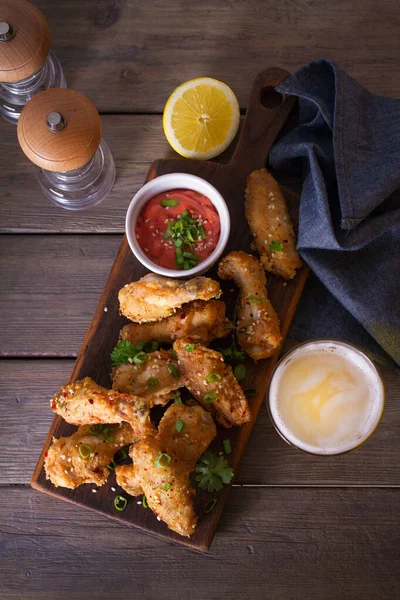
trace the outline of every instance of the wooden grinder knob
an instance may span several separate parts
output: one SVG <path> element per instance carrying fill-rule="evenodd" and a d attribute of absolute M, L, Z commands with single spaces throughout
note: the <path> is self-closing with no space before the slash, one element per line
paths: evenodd
<path fill-rule="evenodd" d="M 14 83 L 22 80 L 36 73 L 44 63 L 49 53 L 50 41 L 50 32 L 48 24 L 43 14 L 32 4 L 26 0 L 0 0 L 0 82 Z"/>
<path fill-rule="evenodd" d="M 22 149 L 28 158 L 38 166 L 49 171 L 66 172 L 82 167 L 93 157 L 97 150 L 101 141 L 102 131 L 100 116 L 92 102 L 82 94 L 70 89 L 59 89 L 53 88 L 42 92 L 33 97 L 23 108 L 17 127 L 18 139 Z"/>

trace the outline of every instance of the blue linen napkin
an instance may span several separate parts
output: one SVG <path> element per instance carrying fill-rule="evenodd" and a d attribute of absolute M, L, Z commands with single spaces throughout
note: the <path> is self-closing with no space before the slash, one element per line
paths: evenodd
<path fill-rule="evenodd" d="M 306 65 L 277 88 L 280 93 L 297 96 L 299 100 L 299 123 L 274 145 L 270 154 L 270 164 L 275 169 L 291 169 L 301 159 L 304 170 L 304 182 L 300 201 L 298 251 L 330 294 L 312 277 L 309 281 L 291 330 L 297 338 L 335 337 L 359 344 L 375 358 L 400 364 L 400 100 L 373 95 L 329 60 L 323 60 Z M 325 303 L 320 301 L 325 294 Z"/>

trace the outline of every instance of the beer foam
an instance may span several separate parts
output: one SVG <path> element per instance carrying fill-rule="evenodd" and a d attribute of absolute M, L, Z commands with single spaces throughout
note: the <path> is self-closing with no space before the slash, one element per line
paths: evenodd
<path fill-rule="evenodd" d="M 269 408 L 272 419 L 277 429 L 286 441 L 305 451 L 316 454 L 329 455 L 345 452 L 358 446 L 370 436 L 380 421 L 384 404 L 384 388 L 378 373 L 372 362 L 360 350 L 341 342 L 320 340 L 302 345 L 291 352 L 279 363 L 270 382 L 269 395 Z"/>

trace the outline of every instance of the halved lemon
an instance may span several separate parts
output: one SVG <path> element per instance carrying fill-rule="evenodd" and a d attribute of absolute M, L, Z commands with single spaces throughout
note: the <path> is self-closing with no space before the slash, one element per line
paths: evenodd
<path fill-rule="evenodd" d="M 239 104 L 232 90 L 225 84 L 215 79 L 203 77 L 187 81 L 175 89 L 166 103 L 163 115 L 163 129 L 168 141 L 174 150 L 184 157 L 204 160 L 212 158 L 223 152 L 232 141 L 238 129 L 240 118 Z"/>

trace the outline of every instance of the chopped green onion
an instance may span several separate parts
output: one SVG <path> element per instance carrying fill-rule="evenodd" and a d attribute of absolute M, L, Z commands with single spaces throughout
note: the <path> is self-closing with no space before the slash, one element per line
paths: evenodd
<path fill-rule="evenodd" d="M 180 376 L 179 370 L 177 366 L 174 364 L 169 364 L 168 367 L 168 369 L 171 374 L 174 378 L 179 378 Z"/>
<path fill-rule="evenodd" d="M 115 497 L 114 502 L 114 507 L 119 511 L 123 511 L 126 507 L 128 502 L 126 498 L 120 495 L 119 495 Z"/>
<path fill-rule="evenodd" d="M 151 388 L 156 387 L 159 383 L 159 379 L 155 377 L 149 377 L 146 381 L 147 386 Z"/>
<path fill-rule="evenodd" d="M 102 432 L 101 432 L 103 436 L 105 441 L 109 442 L 113 442 L 114 441 L 113 428 L 109 426 L 107 426 L 103 428 Z"/>
<path fill-rule="evenodd" d="M 208 393 L 204 395 L 203 400 L 207 403 L 213 403 L 217 398 L 217 393 L 215 392 L 208 392 Z"/>
<path fill-rule="evenodd" d="M 272 241 L 269 245 L 269 251 L 274 252 L 279 252 L 283 250 L 284 246 L 284 245 L 282 242 L 278 241 Z"/>
<path fill-rule="evenodd" d="M 175 199 L 166 199 L 161 201 L 161 206 L 165 207 L 170 206 L 175 206 L 179 205 L 179 200 Z"/>
<path fill-rule="evenodd" d="M 199 226 L 198 227 L 198 232 L 200 236 L 201 239 L 205 239 L 206 238 L 206 234 L 202 225 L 201 225 Z"/>
<path fill-rule="evenodd" d="M 115 458 L 118 460 L 123 460 L 128 457 L 129 451 L 129 445 L 125 445 L 115 454 Z"/>
<path fill-rule="evenodd" d="M 147 355 L 145 352 L 141 351 L 133 357 L 133 362 L 136 364 L 143 364 L 147 359 Z"/>
<path fill-rule="evenodd" d="M 217 498 L 213 498 L 206 503 L 204 507 L 204 512 L 205 514 L 209 514 L 213 509 L 215 506 L 217 502 Z"/>
<path fill-rule="evenodd" d="M 240 381 L 245 378 L 246 374 L 246 366 L 243 364 L 239 364 L 234 367 L 234 374 L 237 381 Z"/>
<path fill-rule="evenodd" d="M 223 446 L 225 454 L 227 455 L 231 454 L 232 450 L 231 443 L 229 439 L 224 439 L 223 442 Z"/>
<path fill-rule="evenodd" d="M 174 398 L 174 403 L 182 404 L 183 403 L 181 398 L 179 394 L 178 396 Z"/>
<path fill-rule="evenodd" d="M 175 222 L 174 227 L 174 232 L 178 234 L 179 233 L 183 233 L 184 229 L 184 225 L 183 222 L 178 220 L 178 221 Z"/>
<path fill-rule="evenodd" d="M 159 468 L 167 468 L 170 463 L 172 459 L 172 457 L 165 453 L 160 453 L 155 462 L 156 466 Z M 165 464 L 161 464 L 163 463 L 160 461 L 164 461 Z"/>
<path fill-rule="evenodd" d="M 156 341 L 149 341 L 151 342 L 146 342 L 141 349 L 142 351 L 142 349 L 147 353 L 157 351 L 159 347 L 159 343 Z"/>
<path fill-rule="evenodd" d="M 186 424 L 181 418 L 178 418 L 176 424 L 176 431 L 179 433 L 183 430 Z"/>
<path fill-rule="evenodd" d="M 142 500 L 142 504 L 143 508 L 148 508 L 147 500 L 145 495 L 143 495 Z"/>
<path fill-rule="evenodd" d="M 182 251 L 178 246 L 176 249 L 176 262 L 177 266 L 183 266 L 184 262 Z"/>
<path fill-rule="evenodd" d="M 219 374 L 212 372 L 206 376 L 206 381 L 212 383 L 213 383 L 217 382 L 221 380 L 221 376 Z"/>
<path fill-rule="evenodd" d="M 116 464 L 115 460 L 112 460 L 110 464 L 106 467 L 111 471 L 114 471 L 116 466 L 117 466 L 117 462 Z"/>
<path fill-rule="evenodd" d="M 79 453 L 82 458 L 86 459 L 91 455 L 92 451 L 91 447 L 87 444 L 81 444 L 79 448 Z"/>
<path fill-rule="evenodd" d="M 256 389 L 251 388 L 244 391 L 246 397 L 248 398 L 256 396 L 257 392 Z"/>
<path fill-rule="evenodd" d="M 167 483 L 168 484 L 165 484 L 163 489 L 165 490 L 163 491 L 169 491 L 170 487 L 171 489 L 171 484 Z"/>
<path fill-rule="evenodd" d="M 184 270 L 188 270 L 196 266 L 196 262 L 187 260 L 184 260 L 183 268 Z"/>
<path fill-rule="evenodd" d="M 191 261 L 198 262 L 200 259 L 200 257 L 193 253 L 184 251 L 183 254 L 184 258 L 190 259 Z"/>
<path fill-rule="evenodd" d="M 169 221 L 168 224 L 167 229 L 164 235 L 164 239 L 166 239 L 170 238 L 173 234 L 174 230 L 174 226 L 173 221 Z"/>
<path fill-rule="evenodd" d="M 178 218 L 180 219 L 184 219 L 189 216 L 189 211 L 186 209 L 185 209 Z"/>
<path fill-rule="evenodd" d="M 198 237 L 197 231 L 197 227 L 193 226 L 192 226 L 187 229 L 186 236 L 190 242 L 194 243 L 197 241 Z"/>
<path fill-rule="evenodd" d="M 195 345 L 193 344 L 186 344 L 184 348 L 185 351 L 188 352 L 193 352 L 195 348 Z"/>
<path fill-rule="evenodd" d="M 254 295 L 250 295 L 252 296 L 249 296 L 245 299 L 248 301 L 252 304 L 258 304 L 262 302 L 262 298 L 258 296 Z"/>
<path fill-rule="evenodd" d="M 91 435 L 97 435 L 102 433 L 103 429 L 103 424 L 92 424 L 87 428 L 86 433 L 90 434 Z"/>

